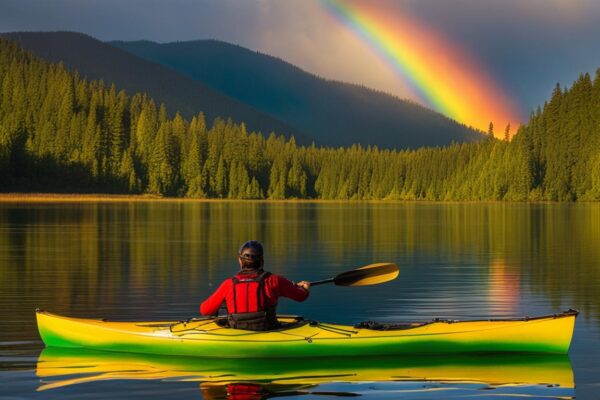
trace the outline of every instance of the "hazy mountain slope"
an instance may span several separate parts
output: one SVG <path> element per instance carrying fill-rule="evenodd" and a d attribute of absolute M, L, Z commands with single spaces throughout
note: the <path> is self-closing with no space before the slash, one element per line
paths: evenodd
<path fill-rule="evenodd" d="M 172 115 L 178 110 L 187 119 L 201 111 L 205 113 L 207 121 L 211 122 L 216 117 L 231 118 L 238 122 L 244 122 L 249 130 L 258 130 L 267 134 L 272 131 L 284 134 L 294 133 L 301 141 L 308 142 L 307 138 L 290 126 L 210 88 L 203 84 L 162 65 L 143 59 L 132 54 L 83 34 L 71 32 L 17 32 L 0 34 L 7 39 L 16 41 L 24 48 L 51 62 L 63 62 L 68 68 L 78 70 L 80 75 L 93 79 L 102 79 L 109 85 L 114 83 L 118 89 L 124 89 L 131 95 L 140 92 L 148 93 L 156 102 L 164 102 Z"/>
<path fill-rule="evenodd" d="M 480 134 L 441 115 L 411 102 L 360 86 L 322 79 L 279 59 L 251 51 L 242 47 L 211 40 L 160 44 L 146 41 L 130 42 L 112 42 L 112 44 L 139 56 L 170 67 L 212 88 L 246 103 L 259 110 L 282 120 L 315 138 L 321 143 L 333 145 L 348 145 L 353 143 L 372 144 L 387 147 L 412 147 L 438 145 L 480 139 Z"/>

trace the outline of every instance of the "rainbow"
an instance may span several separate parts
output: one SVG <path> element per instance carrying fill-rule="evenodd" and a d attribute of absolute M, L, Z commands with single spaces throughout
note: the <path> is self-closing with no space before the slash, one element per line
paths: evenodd
<path fill-rule="evenodd" d="M 378 57 L 382 58 L 395 74 L 408 83 L 420 103 L 464 124 L 484 131 L 488 130 L 490 122 L 494 123 L 496 136 L 502 136 L 506 125 L 510 123 L 512 127 L 518 127 L 521 118 L 515 106 L 503 92 L 502 88 L 464 51 L 430 28 L 418 23 L 399 11 L 398 7 L 389 10 L 389 4 L 384 2 L 359 1 L 323 0 L 322 5 L 334 19 L 349 29 L 372 49 Z"/>

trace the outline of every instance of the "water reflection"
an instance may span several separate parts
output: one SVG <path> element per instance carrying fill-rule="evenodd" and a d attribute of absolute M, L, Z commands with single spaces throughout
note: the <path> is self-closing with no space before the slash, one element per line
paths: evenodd
<path fill-rule="evenodd" d="M 461 391 L 498 390 L 498 394 L 570 397 L 575 395 L 573 375 L 568 356 L 548 355 L 484 355 L 429 357 L 392 357 L 301 359 L 208 359 L 185 357 L 175 357 L 95 351 L 80 349 L 47 348 L 40 354 L 36 371 L 41 380 L 39 390 L 43 391 L 94 382 L 124 380 L 197 381 L 204 398 L 236 398 L 259 399 L 283 395 L 320 394 L 351 396 L 361 394 L 361 382 L 378 383 L 384 388 L 398 393 L 418 390 L 422 391 L 435 390 Z"/>
<path fill-rule="evenodd" d="M 520 284 L 521 278 L 517 269 L 508 265 L 501 259 L 492 259 L 489 266 L 489 302 L 496 305 L 500 309 L 493 313 L 507 311 L 510 313 L 516 313 L 521 302 L 520 293 Z"/>
<path fill-rule="evenodd" d="M 580 310 L 571 353 L 578 379 L 578 393 L 595 392 L 598 381 L 598 343 L 600 322 L 600 204 L 408 203 L 204 202 L 141 202 L 133 203 L 62 203 L 32 204 L 0 203 L 0 338 L 0 369 L 6 372 L 31 367 L 41 350 L 34 310 L 38 307 L 64 315 L 119 320 L 177 320 L 197 316 L 199 303 L 236 270 L 235 253 L 241 242 L 253 237 L 265 243 L 267 268 L 295 280 L 328 278 L 353 267 L 383 261 L 396 262 L 401 268 L 400 277 L 392 283 L 362 288 L 315 287 L 308 301 L 299 304 L 282 300 L 278 310 L 285 314 L 300 314 L 315 320 L 352 324 L 365 320 L 398 321 L 426 321 L 436 317 L 462 319 L 552 314 L 572 307 Z M 349 387 L 338 384 L 319 383 L 318 391 L 351 392 L 377 390 L 355 382 Z M 422 390 L 418 383 L 403 382 L 397 390 Z M 11 382 L 5 392 L 10 395 L 16 387 Z M 387 380 L 384 393 L 395 383 Z M 36 387 L 37 379 L 28 384 Z M 124 391 L 114 395 L 124 397 Z"/>
<path fill-rule="evenodd" d="M 182 304 L 193 295 L 195 304 L 235 270 L 235 252 L 240 243 L 250 238 L 260 239 L 266 244 L 267 266 L 272 270 L 298 279 L 329 277 L 352 267 L 378 261 L 397 262 L 403 270 L 396 292 L 420 288 L 410 301 L 422 317 L 452 317 L 515 316 L 523 311 L 522 292 L 545 295 L 550 301 L 546 309 L 536 312 L 547 313 L 570 307 L 579 308 L 584 316 L 598 320 L 600 310 L 597 292 L 600 285 L 600 204 L 463 204 L 373 203 L 148 202 L 138 203 L 0 204 L 0 290 L 3 294 L 1 315 L 6 321 L 31 312 L 36 307 L 89 316 L 89 310 L 107 311 L 95 316 L 120 317 L 111 311 L 122 309 L 123 303 L 153 310 L 164 308 L 164 301 Z M 406 309 L 378 307 L 385 317 L 399 317 Z M 380 297 L 393 302 L 397 295 Z M 145 297 L 143 305 L 135 301 Z"/>

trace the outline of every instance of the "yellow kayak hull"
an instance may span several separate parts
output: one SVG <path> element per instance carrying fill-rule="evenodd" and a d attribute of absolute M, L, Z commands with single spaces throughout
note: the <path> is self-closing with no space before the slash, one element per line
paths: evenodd
<path fill-rule="evenodd" d="M 284 327 L 273 331 L 257 332 L 225 328 L 218 319 L 202 319 L 185 322 L 175 321 L 153 322 L 112 322 L 101 320 L 64 317 L 41 311 L 37 311 L 37 322 L 41 338 L 48 347 L 84 348 L 109 351 L 222 358 L 274 358 L 401 355 L 408 354 L 442 354 L 484 352 L 525 352 L 567 354 L 570 345 L 577 313 L 571 310 L 561 314 L 533 318 L 469 321 L 434 321 L 425 323 L 390 326 L 385 329 L 356 328 L 351 326 L 296 320 L 292 317 L 279 317 Z"/>

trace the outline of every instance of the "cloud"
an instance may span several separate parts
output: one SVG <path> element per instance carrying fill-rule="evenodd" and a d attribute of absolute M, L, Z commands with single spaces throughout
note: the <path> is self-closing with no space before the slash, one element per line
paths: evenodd
<path fill-rule="evenodd" d="M 481 64 L 493 75 L 520 104 L 521 111 L 526 115 L 547 99 L 556 82 L 569 85 L 581 72 L 593 72 L 600 64 L 600 43 L 597 39 L 600 35 L 600 2 L 593 0 L 458 0 L 448 1 L 426 0 L 412 0 L 407 2 L 413 15 L 446 35 L 480 60 Z"/>
<path fill-rule="evenodd" d="M 211 38 L 226 41 L 280 57 L 322 77 L 360 83 L 404 97 L 410 94 L 405 83 L 391 72 L 369 48 L 325 13 L 320 1 L 300 0 L 126 0 L 0 0 L 0 31 L 31 30 L 70 30 L 83 32 L 103 40 L 129 40 L 146 39 L 162 42 Z M 485 67 L 520 104 L 524 114 L 546 100 L 556 81 L 568 85 L 581 72 L 593 72 L 600 63 L 600 1 L 594 0 L 368 0 L 397 11 L 410 14 L 464 48 Z"/>
<path fill-rule="evenodd" d="M 270 2 L 270 7 L 263 9 L 261 15 L 260 31 L 256 35 L 253 45 L 258 50 L 284 59 L 306 70 L 326 78 L 362 84 L 376 89 L 406 97 L 410 95 L 410 91 L 404 82 L 400 81 L 388 67 L 367 46 L 344 27 L 332 19 L 318 2 L 299 0 L 292 0 L 284 2 Z"/>

